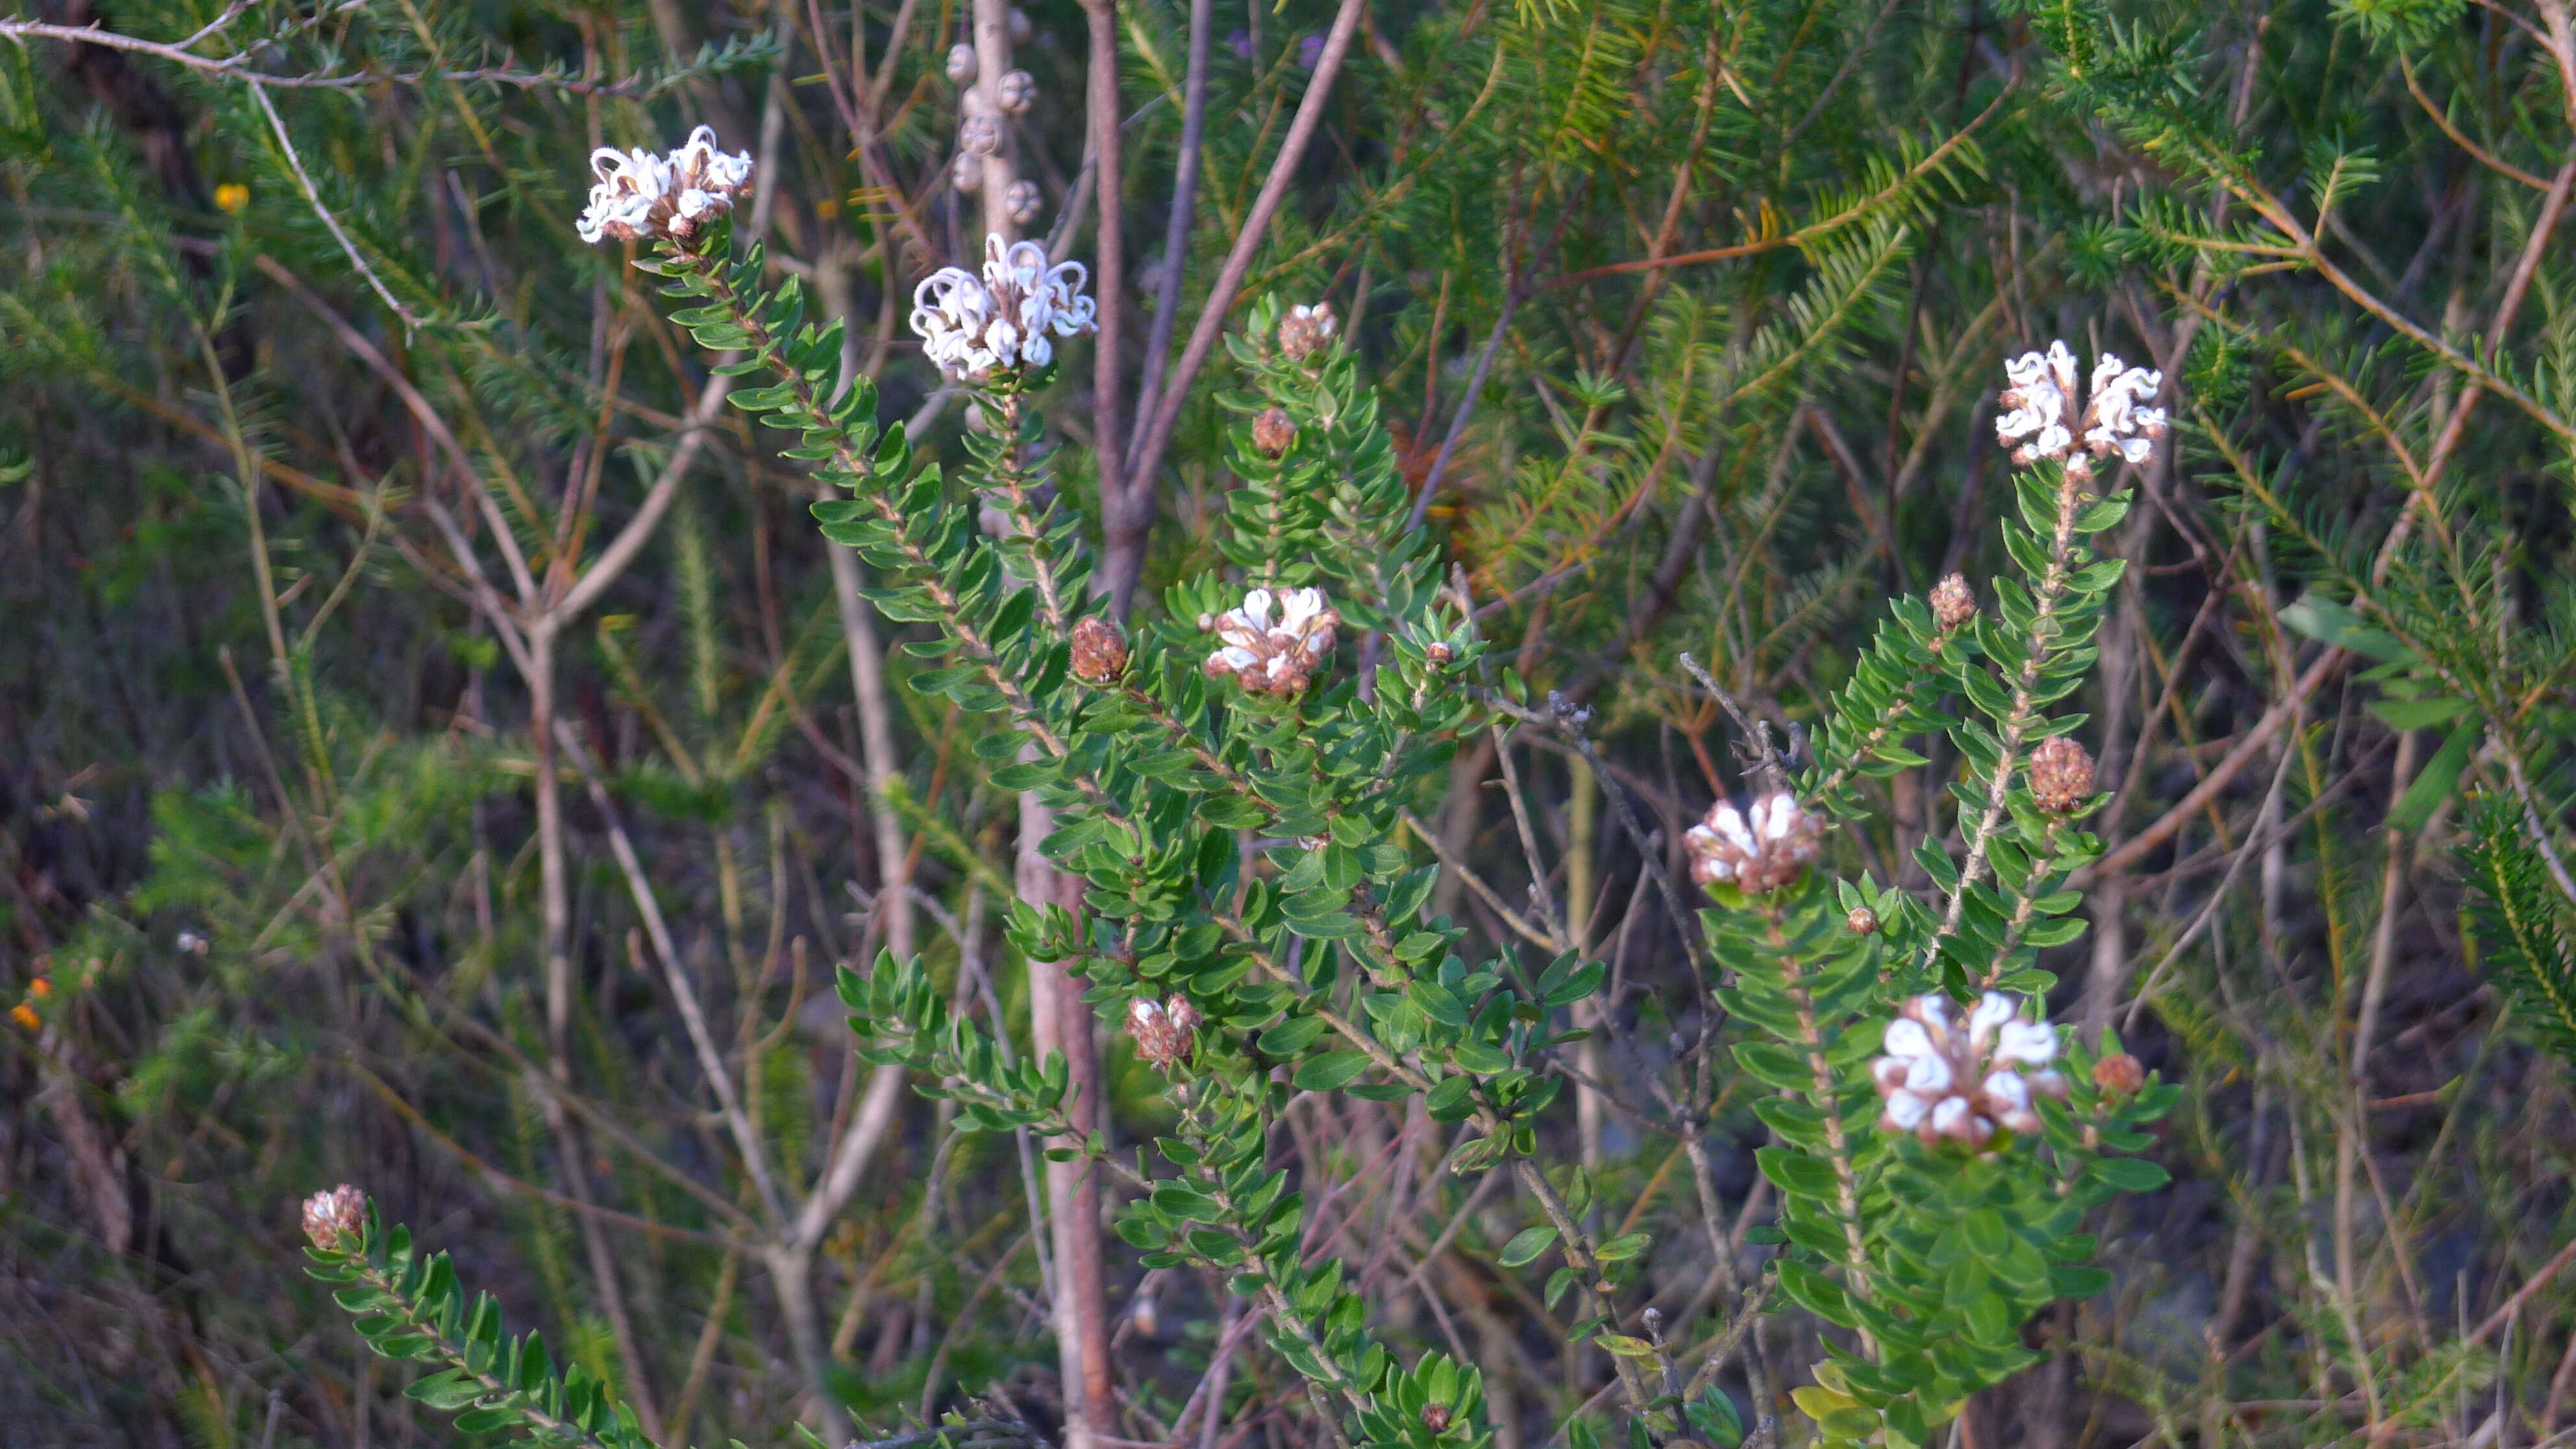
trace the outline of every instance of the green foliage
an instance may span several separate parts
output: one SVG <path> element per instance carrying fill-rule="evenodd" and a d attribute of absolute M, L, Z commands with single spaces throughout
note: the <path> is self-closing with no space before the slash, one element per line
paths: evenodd
<path fill-rule="evenodd" d="M 420 1254 L 405 1226 L 384 1227 L 370 1201 L 362 1238 L 310 1248 L 308 1274 L 324 1282 L 347 1284 L 332 1295 L 372 1351 L 390 1360 L 419 1360 L 434 1370 L 410 1382 L 405 1396 L 451 1416 L 458 1434 L 498 1433 L 543 1449 L 652 1449 L 635 1416 L 599 1380 L 576 1365 L 559 1371 L 539 1334 L 507 1335 L 496 1300 L 480 1292 L 469 1301 L 447 1253 Z"/>

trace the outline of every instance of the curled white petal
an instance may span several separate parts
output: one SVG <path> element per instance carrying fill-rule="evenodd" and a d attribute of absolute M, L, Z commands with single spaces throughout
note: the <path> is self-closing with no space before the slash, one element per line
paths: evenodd
<path fill-rule="evenodd" d="M 2054 1029 L 2044 1024 L 2013 1022 L 2003 1026 L 1994 1054 L 1996 1061 L 2039 1066 L 2047 1064 L 2056 1055 L 2057 1041 Z"/>

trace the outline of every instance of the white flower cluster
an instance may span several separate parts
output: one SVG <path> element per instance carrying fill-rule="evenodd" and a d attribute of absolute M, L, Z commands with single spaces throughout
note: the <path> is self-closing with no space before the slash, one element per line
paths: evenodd
<path fill-rule="evenodd" d="M 2065 1097 L 2065 1080 L 2048 1066 L 2057 1052 L 2056 1032 L 2044 1022 L 2021 1022 L 2017 1002 L 2002 993 L 1985 992 L 1963 1026 L 1951 1021 L 1952 1003 L 1942 994 L 1925 995 L 1908 1003 L 1884 1034 L 1884 1055 L 1872 1062 L 1872 1076 L 1884 1101 L 1881 1130 L 1912 1132 L 1928 1144 L 1945 1138 L 1982 1149 L 1999 1129 L 2019 1134 L 2037 1133 L 2043 1124 L 2033 1108 L 2034 1096 Z"/>
<path fill-rule="evenodd" d="M 642 149 L 625 151 L 604 147 L 594 151 L 590 162 L 596 179 L 586 209 L 577 222 L 577 232 L 585 243 L 665 237 L 686 242 L 752 192 L 754 165 L 749 153 L 727 153 L 718 149 L 711 127 L 698 126 L 683 146 L 661 157 Z"/>
<path fill-rule="evenodd" d="M 1248 693 L 1288 696 L 1302 692 L 1334 643 L 1334 630 L 1341 620 L 1318 588 L 1289 589 L 1274 595 L 1269 589 L 1251 589 L 1241 607 L 1227 612 L 1213 623 L 1222 644 L 1205 659 L 1202 670 L 1210 679 L 1232 675 Z M 1279 614 L 1273 622 L 1274 604 Z"/>
<path fill-rule="evenodd" d="M 1804 812 L 1794 797 L 1782 791 L 1755 801 L 1747 812 L 1722 799 L 1714 805 L 1702 822 L 1686 831 L 1684 845 L 1690 857 L 1692 879 L 1702 886 L 1731 881 L 1747 894 L 1766 894 L 1792 882 L 1820 852 L 1822 831 L 1816 818 Z"/>
<path fill-rule="evenodd" d="M 2147 406 L 2162 385 L 2160 371 L 2126 366 L 2115 354 L 2103 353 L 2096 362 L 2086 405 L 2079 416 L 2072 407 L 2079 390 L 2075 358 L 2062 340 L 2053 342 L 2046 353 L 2030 352 L 2005 363 L 2010 386 L 1999 395 L 2004 410 L 1995 423 L 2000 441 L 2015 445 L 2011 458 L 2023 467 L 2044 458 L 2060 462 L 2077 478 L 2091 477 L 2094 459 L 2119 458 L 2130 463 L 2144 463 L 2168 424 L 2165 409 Z"/>
<path fill-rule="evenodd" d="M 1050 265 L 1042 247 L 1030 241 L 1007 245 L 999 234 L 988 235 L 980 277 L 959 267 L 942 268 L 918 285 L 909 325 L 923 340 L 926 354 L 949 378 L 974 383 L 1020 367 L 1042 367 L 1053 359 L 1051 338 L 1069 338 L 1095 331 L 1095 303 L 1084 292 L 1088 271 L 1077 261 Z"/>

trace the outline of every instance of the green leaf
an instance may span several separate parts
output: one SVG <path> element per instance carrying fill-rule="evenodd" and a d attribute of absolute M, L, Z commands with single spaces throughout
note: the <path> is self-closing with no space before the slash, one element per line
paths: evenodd
<path fill-rule="evenodd" d="M 2341 604 L 2310 592 L 2280 612 L 2281 622 L 2307 636 L 2387 664 L 2411 662 L 2416 656 L 2392 635 L 2365 623 L 2357 613 Z"/>
<path fill-rule="evenodd" d="M 1355 1078 L 1370 1065 L 1370 1058 L 1364 1053 L 1354 1051 L 1327 1054 L 1309 1059 L 1298 1066 L 1293 1083 L 1301 1091 L 1329 1091 L 1341 1087 Z"/>
<path fill-rule="evenodd" d="M 2482 722 L 2472 717 L 2457 726 L 2391 809 L 2386 820 L 2391 828 L 2410 832 L 2421 829 L 2438 805 L 2451 794 L 2483 729 Z"/>
<path fill-rule="evenodd" d="M 1619 1237 L 1601 1245 L 1595 1252 L 1596 1258 L 1604 1262 L 1623 1261 L 1637 1256 L 1648 1250 L 1653 1237 L 1648 1232 L 1638 1232 Z"/>
<path fill-rule="evenodd" d="M 1257 1047 L 1267 1055 L 1282 1058 L 1293 1057 L 1311 1045 L 1326 1029 L 1324 1021 L 1316 1016 L 1291 1019 L 1265 1031 L 1256 1040 Z"/>
<path fill-rule="evenodd" d="M 405 1395 L 441 1412 L 452 1412 L 472 1404 L 484 1394 L 482 1385 L 459 1370 L 452 1370 L 420 1379 L 404 1389 Z"/>
<path fill-rule="evenodd" d="M 1521 1231 L 1506 1243 L 1498 1257 L 1504 1267 L 1521 1267 L 1535 1260 L 1557 1241 L 1558 1231 L 1553 1225 L 1542 1224 Z"/>
<path fill-rule="evenodd" d="M 2139 1158 L 2113 1157 L 2096 1160 L 2088 1169 L 2089 1175 L 2122 1192 L 2149 1192 L 2160 1188 L 2172 1181 L 2169 1172 L 2154 1162 Z"/>
<path fill-rule="evenodd" d="M 2405 730 L 2433 727 L 2454 720 L 2471 707 L 2467 701 L 2454 698 L 2437 697 L 2425 699 L 2380 699 L 2369 706 L 2370 712 L 2394 729 Z"/>
<path fill-rule="evenodd" d="M 1812 1199 L 1828 1199 L 1834 1195 L 1838 1186 L 1833 1169 L 1828 1163 L 1778 1147 L 1766 1147 L 1756 1150 L 1757 1163 L 1762 1173 L 1783 1191 L 1795 1196 Z"/>

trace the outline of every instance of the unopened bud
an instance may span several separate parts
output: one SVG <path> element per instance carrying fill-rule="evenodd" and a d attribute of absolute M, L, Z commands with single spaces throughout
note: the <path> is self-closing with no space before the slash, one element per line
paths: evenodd
<path fill-rule="evenodd" d="M 983 158 L 970 152 L 962 152 L 956 157 L 952 178 L 954 189 L 961 193 L 971 194 L 980 190 L 984 179 L 984 165 Z"/>
<path fill-rule="evenodd" d="M 1011 70 L 1001 77 L 996 88 L 998 104 L 1004 113 L 1016 116 L 1030 110 L 1035 94 L 1035 80 L 1027 70 Z"/>
<path fill-rule="evenodd" d="M 1275 459 L 1282 456 L 1294 443 L 1298 431 L 1286 411 L 1272 406 L 1262 412 L 1253 423 L 1251 434 L 1253 445 L 1262 455 Z"/>
<path fill-rule="evenodd" d="M 1197 616 L 1196 625 L 1198 631 L 1204 633 L 1213 632 L 1216 627 L 1217 619 L 1213 613 L 1203 612 Z"/>
<path fill-rule="evenodd" d="M 1032 39 L 1034 32 L 1032 21 L 1026 11 L 1014 6 L 1008 13 L 1007 24 L 1012 43 L 1016 45 L 1025 45 Z"/>
<path fill-rule="evenodd" d="M 302 1204 L 302 1224 L 304 1232 L 315 1247 L 325 1252 L 336 1252 L 355 1248 L 364 1234 L 366 1195 L 353 1185 L 343 1184 L 334 1189 L 314 1194 Z"/>
<path fill-rule="evenodd" d="M 1167 1071 L 1188 1059 L 1202 1015 L 1186 997 L 1175 994 L 1160 1004 L 1141 996 L 1131 1004 L 1129 1028 L 1140 1058 Z"/>
<path fill-rule="evenodd" d="M 1453 661 L 1456 657 L 1456 650 L 1445 641 L 1434 641 L 1424 647 L 1425 660 L 1434 665 L 1444 665 Z"/>
<path fill-rule="evenodd" d="M 2105 1057 L 2093 1067 L 2092 1077 L 2096 1086 L 2114 1095 L 2125 1096 L 2137 1093 L 2145 1084 L 2145 1074 L 2141 1063 L 2134 1057 L 2122 1051 Z"/>
<path fill-rule="evenodd" d="M 1968 623 L 1977 614 L 1977 605 L 1964 577 L 1957 573 L 1952 573 L 1940 581 L 1931 592 L 1930 601 L 1937 623 L 1943 632 L 1952 632 Z"/>
<path fill-rule="evenodd" d="M 979 157 L 995 155 L 1001 150 L 1003 137 L 1001 124 L 998 118 L 989 114 L 976 113 L 965 116 L 960 124 L 959 143 L 962 151 Z"/>
<path fill-rule="evenodd" d="M 1039 185 L 1034 180 L 1022 179 L 1011 183 L 1005 190 L 1005 210 L 1015 226 L 1027 226 L 1036 221 L 1042 211 L 1043 199 Z"/>
<path fill-rule="evenodd" d="M 2027 767 L 2028 782 L 2036 804 L 2048 814 L 2063 816 L 2076 812 L 2093 796 L 2095 785 L 2095 762 L 2083 746 L 2067 736 L 2054 736 L 2038 744 Z"/>
<path fill-rule="evenodd" d="M 1152 1292 L 1142 1292 L 1134 1299 L 1131 1310 L 1131 1321 L 1137 1334 L 1149 1340 L 1157 1338 L 1159 1333 L 1159 1303 Z"/>
<path fill-rule="evenodd" d="M 1278 340 L 1281 351 L 1291 361 L 1302 362 L 1324 347 L 1338 333 L 1338 321 L 1329 302 L 1320 302 L 1309 306 L 1301 304 L 1290 308 L 1279 324 Z"/>
<path fill-rule="evenodd" d="M 1862 935 L 1874 934 L 1879 930 L 1880 922 L 1875 912 L 1866 906 L 1851 908 L 1846 917 L 1846 928 L 1850 933 Z"/>
<path fill-rule="evenodd" d="M 1070 668 L 1077 677 L 1092 684 L 1107 684 L 1119 677 L 1125 669 L 1129 655 L 1125 641 L 1114 624 L 1096 614 L 1079 619 L 1072 632 L 1070 651 Z"/>
<path fill-rule="evenodd" d="M 973 84 L 979 74 L 978 55 L 973 45 L 961 42 L 951 47 L 945 60 L 945 71 L 951 81 L 961 86 Z"/>
<path fill-rule="evenodd" d="M 1449 1405 L 1434 1402 L 1425 1404 L 1420 1413 L 1420 1420 L 1424 1428 L 1435 1435 L 1446 1432 L 1452 1423 L 1452 1411 Z"/>

